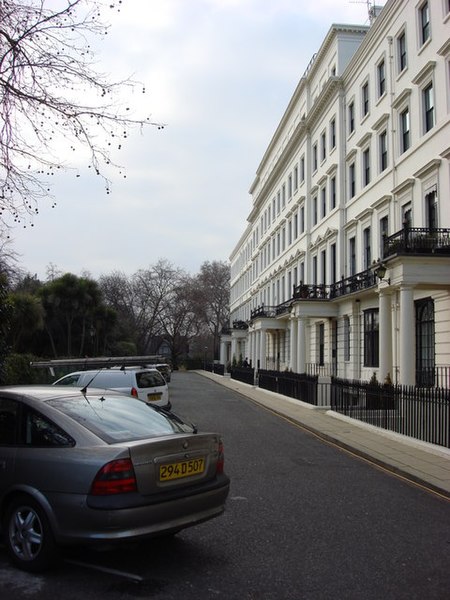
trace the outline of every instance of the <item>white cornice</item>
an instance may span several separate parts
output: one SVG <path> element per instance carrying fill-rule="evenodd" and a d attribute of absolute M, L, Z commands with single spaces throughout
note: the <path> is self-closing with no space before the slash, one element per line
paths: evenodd
<path fill-rule="evenodd" d="M 332 163 L 334 164 L 331 164 L 329 168 L 328 168 L 326 172 L 328 176 L 332 175 L 333 174 L 337 171 L 338 166 L 337 163 Z"/>
<path fill-rule="evenodd" d="M 408 189 L 408 188 L 412 188 L 415 182 L 415 178 L 408 178 L 397 186 L 392 190 L 393 194 L 398 195 L 402 193 Z"/>
<path fill-rule="evenodd" d="M 412 83 L 416 85 L 421 86 L 427 78 L 431 75 L 434 70 L 436 66 L 436 61 L 429 60 L 426 64 L 416 75 L 412 80 Z"/>
<path fill-rule="evenodd" d="M 372 131 L 368 131 L 360 140 L 356 142 L 356 146 L 360 148 L 364 147 L 365 146 L 369 143 L 372 136 Z"/>
<path fill-rule="evenodd" d="M 437 52 L 440 56 L 445 56 L 450 53 L 450 37 L 444 44 Z"/>
<path fill-rule="evenodd" d="M 403 103 L 407 101 L 410 96 L 412 92 L 411 88 L 405 88 L 400 94 L 393 102 L 392 105 L 394 109 L 398 109 Z"/>
<path fill-rule="evenodd" d="M 430 161 L 414 174 L 414 178 L 415 177 L 419 179 L 422 179 L 426 177 L 432 172 L 437 170 L 442 160 L 438 159 L 434 159 Z"/>
<path fill-rule="evenodd" d="M 352 148 L 347 154 L 345 158 L 346 162 L 350 161 L 350 160 L 356 156 L 357 152 L 358 151 L 354 148 Z"/>
<path fill-rule="evenodd" d="M 392 198 L 390 195 L 385 195 L 373 202 L 371 206 L 372 208 L 377 210 L 389 203 Z"/>
<path fill-rule="evenodd" d="M 367 208 L 362 211 L 355 217 L 357 221 L 361 221 L 370 216 L 373 214 L 373 208 L 369 207 L 370 208 Z"/>
<path fill-rule="evenodd" d="M 387 122 L 389 118 L 389 113 L 384 113 L 372 126 L 372 130 L 377 131 L 381 129 Z"/>
<path fill-rule="evenodd" d="M 450 160 L 450 147 L 449 147 L 441 153 L 440 156 L 444 159 Z"/>

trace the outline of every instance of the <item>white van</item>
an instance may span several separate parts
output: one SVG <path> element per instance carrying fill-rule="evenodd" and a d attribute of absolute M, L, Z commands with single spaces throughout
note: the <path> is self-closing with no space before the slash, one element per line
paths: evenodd
<path fill-rule="evenodd" d="M 157 364 L 151 365 L 152 369 L 153 367 L 159 370 L 160 371 L 164 377 L 167 383 L 169 383 L 171 379 L 171 369 L 169 364 L 165 363 L 159 363 Z"/>
<path fill-rule="evenodd" d="M 102 388 L 115 390 L 125 393 L 142 400 L 149 404 L 169 409 L 171 408 L 168 386 L 163 376 L 157 369 L 153 368 L 123 367 L 125 368 L 113 367 L 113 368 L 82 371 L 73 372 L 62 377 L 53 383 L 53 385 L 63 385 L 84 388 Z"/>

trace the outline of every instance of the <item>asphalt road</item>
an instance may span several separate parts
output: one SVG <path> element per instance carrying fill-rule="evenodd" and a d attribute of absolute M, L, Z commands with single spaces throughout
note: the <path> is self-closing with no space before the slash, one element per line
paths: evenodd
<path fill-rule="evenodd" d="M 450 504 L 326 443 L 232 391 L 197 374 L 175 372 L 170 385 L 174 411 L 186 419 L 198 423 L 199 429 L 221 431 L 225 444 L 225 467 L 233 482 L 226 513 L 217 519 L 180 533 L 174 539 L 136 544 L 112 551 L 66 553 L 63 565 L 51 573 L 35 576 L 16 571 L 8 565 L 4 551 L 0 547 L 0 598 L 38 600 L 55 597 L 67 600 L 123 600 L 133 598 L 161 600 L 434 600 L 450 600 Z"/>

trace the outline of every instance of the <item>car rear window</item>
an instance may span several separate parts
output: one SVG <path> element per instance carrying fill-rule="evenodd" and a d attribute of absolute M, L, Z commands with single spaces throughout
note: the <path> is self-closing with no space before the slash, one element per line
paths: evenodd
<path fill-rule="evenodd" d="M 136 376 L 137 384 L 138 388 L 145 388 L 162 386 L 166 385 L 166 381 L 159 371 L 155 370 L 154 371 L 138 372 L 137 371 Z"/>
<path fill-rule="evenodd" d="M 124 370 L 105 370 L 97 372 L 99 374 L 89 375 L 89 379 L 91 380 L 89 387 L 110 388 L 124 388 L 131 387 L 135 384 L 131 373 Z"/>
<path fill-rule="evenodd" d="M 142 439 L 181 432 L 188 430 L 188 426 L 178 422 L 167 415 L 159 412 L 141 401 L 127 396 L 111 396 L 107 394 L 100 396 L 83 395 L 67 398 L 57 398 L 46 401 L 49 405 L 69 416 L 106 442 L 113 443 Z"/>

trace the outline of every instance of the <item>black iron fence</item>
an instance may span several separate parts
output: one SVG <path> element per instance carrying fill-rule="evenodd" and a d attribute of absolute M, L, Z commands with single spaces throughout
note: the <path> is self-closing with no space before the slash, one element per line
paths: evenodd
<path fill-rule="evenodd" d="M 250 367 L 231 367 L 231 378 L 254 386 L 254 379 L 255 375 L 254 373 L 254 369 Z"/>
<path fill-rule="evenodd" d="M 294 398 L 313 405 L 318 405 L 319 394 L 318 393 L 318 378 L 315 376 L 286 372 L 258 370 L 258 384 L 261 388 Z"/>
<path fill-rule="evenodd" d="M 212 372 L 219 375 L 224 375 L 225 369 L 224 365 L 219 363 L 206 363 L 203 368 L 207 371 Z"/>
<path fill-rule="evenodd" d="M 416 371 L 416 385 L 420 387 L 440 387 L 450 389 L 450 366 L 437 366 L 425 368 Z"/>
<path fill-rule="evenodd" d="M 260 388 L 275 392 L 317 406 L 327 406 L 339 413 L 377 427 L 405 435 L 426 442 L 450 448 L 450 388 L 446 387 L 424 387 L 393 385 L 339 379 L 335 377 L 325 378 L 313 375 L 267 370 L 258 370 L 256 383 Z M 251 385 L 255 385 L 255 372 L 254 368 L 232 367 L 231 378 Z M 220 369 L 224 365 L 214 365 Z"/>
<path fill-rule="evenodd" d="M 443 388 L 420 388 L 412 386 L 370 384 L 365 382 L 342 380 L 333 377 L 331 385 L 331 409 L 337 412 L 380 428 L 409 436 L 419 440 L 450 448 L 450 390 Z"/>

